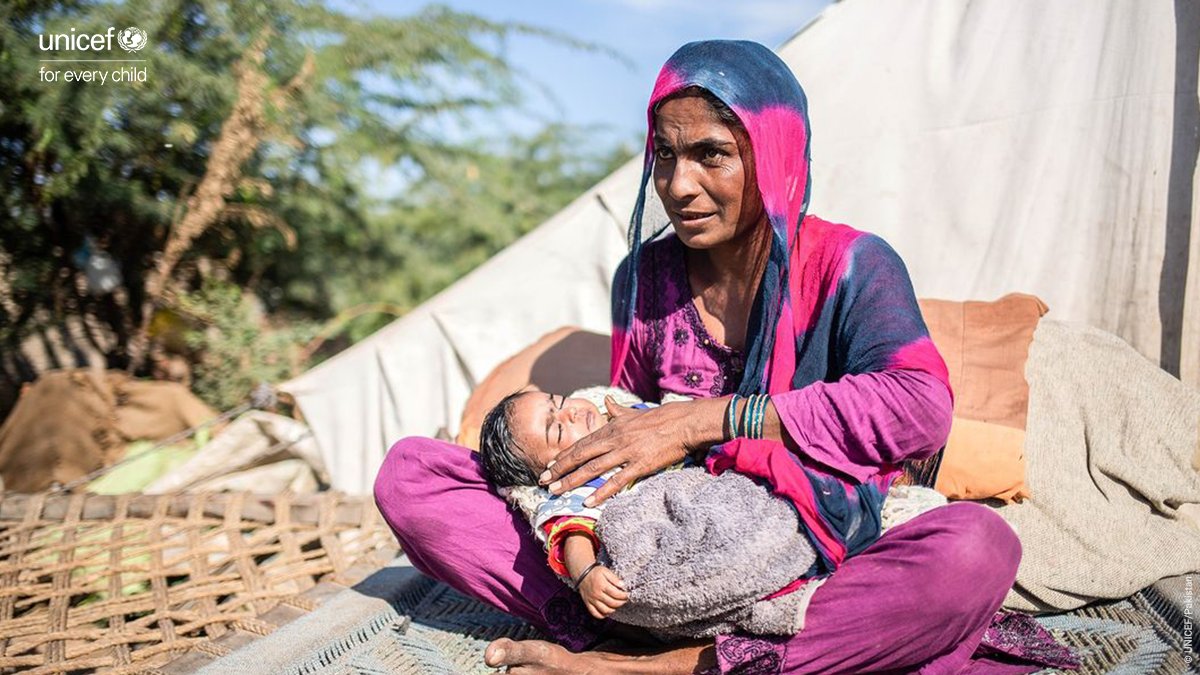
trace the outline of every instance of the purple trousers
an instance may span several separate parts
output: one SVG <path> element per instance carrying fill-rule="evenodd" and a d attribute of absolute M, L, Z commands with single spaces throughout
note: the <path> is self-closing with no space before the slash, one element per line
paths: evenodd
<path fill-rule="evenodd" d="M 977 504 L 957 503 L 928 513 L 894 529 L 857 556 L 846 561 L 813 595 L 802 633 L 790 637 L 720 636 L 715 643 L 721 672 L 812 672 L 1029 673 L 1040 667 L 1018 664 L 993 652 L 976 652 L 1015 577 L 1021 551 L 1017 536 L 999 516 Z M 589 647 L 604 631 L 604 624 L 591 618 L 577 595 L 549 571 L 543 551 L 525 522 L 488 488 L 475 454 L 462 447 L 430 439 L 408 438 L 393 445 L 374 484 L 377 504 L 415 568 L 461 592 L 530 622 L 567 648 L 577 651 Z"/>

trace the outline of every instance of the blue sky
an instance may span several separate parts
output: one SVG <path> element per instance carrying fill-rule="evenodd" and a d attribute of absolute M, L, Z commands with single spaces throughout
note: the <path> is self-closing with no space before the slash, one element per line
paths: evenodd
<path fill-rule="evenodd" d="M 507 46 L 512 63 L 554 94 L 560 108 L 537 102 L 535 88 L 533 104 L 550 119 L 580 125 L 601 125 L 606 130 L 598 132 L 610 139 L 640 142 L 644 129 L 644 106 L 659 68 L 677 47 L 691 40 L 711 38 L 752 39 L 775 49 L 826 7 L 828 0 L 751 0 L 719 2 L 686 0 L 444 0 L 439 4 L 495 20 L 520 22 L 547 28 L 614 49 L 630 61 L 626 64 L 603 54 L 580 51 L 532 37 L 518 37 Z M 361 3 L 365 11 L 393 15 L 413 14 L 429 2 L 395 0 Z M 506 119 L 499 122 L 511 128 L 522 122 Z"/>

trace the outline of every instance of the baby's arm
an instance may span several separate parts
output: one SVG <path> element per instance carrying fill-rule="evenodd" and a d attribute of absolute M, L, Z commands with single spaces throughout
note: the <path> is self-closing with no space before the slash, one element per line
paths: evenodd
<path fill-rule="evenodd" d="M 596 523 L 601 513 L 599 509 L 583 506 L 583 501 L 596 489 L 592 485 L 585 485 L 550 499 L 538 507 L 533 523 L 546 545 L 548 562 L 551 569 L 579 591 L 590 613 L 597 618 L 605 618 L 627 601 L 628 597 L 619 577 L 609 569 L 595 564 L 600 543 L 595 533 Z"/>
<path fill-rule="evenodd" d="M 571 579 L 574 583 L 589 612 L 598 619 L 605 619 L 628 600 L 628 596 L 621 581 L 614 572 L 597 562 L 595 543 L 593 538 L 582 532 L 571 532 L 566 535 L 562 551 L 563 561 Z"/>

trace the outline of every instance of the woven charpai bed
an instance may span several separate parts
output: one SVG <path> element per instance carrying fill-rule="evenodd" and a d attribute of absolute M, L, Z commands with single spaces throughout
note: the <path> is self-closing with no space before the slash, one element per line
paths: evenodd
<path fill-rule="evenodd" d="M 187 654 L 221 655 L 274 630 L 278 626 L 317 608 L 324 598 L 331 597 L 375 572 L 397 553 L 396 543 L 370 500 L 336 494 L 255 496 L 243 493 L 109 496 L 41 493 L 30 495 L 0 495 L 0 672 L 61 673 L 95 671 L 117 673 L 151 672 Z"/>

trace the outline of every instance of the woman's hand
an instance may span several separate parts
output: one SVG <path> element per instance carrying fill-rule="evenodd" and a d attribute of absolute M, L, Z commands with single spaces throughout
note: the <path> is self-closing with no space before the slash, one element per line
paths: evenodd
<path fill-rule="evenodd" d="M 595 507 L 637 479 L 650 475 L 680 461 L 692 450 L 720 442 L 726 398 L 669 403 L 650 410 L 640 411 L 622 407 L 608 396 L 605 406 L 613 419 L 607 425 L 575 443 L 572 447 L 561 453 L 542 475 L 539 481 L 556 495 L 582 485 L 616 467 L 623 467 L 585 501 L 585 505 Z"/>
<path fill-rule="evenodd" d="M 579 584 L 579 591 L 582 599 L 590 614 L 597 619 L 603 620 L 628 601 L 628 595 L 619 577 L 611 570 L 603 566 L 597 566 Z"/>

